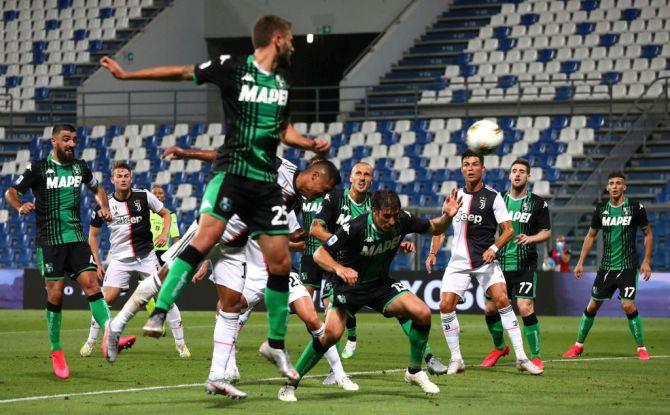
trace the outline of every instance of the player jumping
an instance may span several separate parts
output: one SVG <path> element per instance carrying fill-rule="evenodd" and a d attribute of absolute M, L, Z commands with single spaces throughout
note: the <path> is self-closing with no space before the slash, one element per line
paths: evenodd
<path fill-rule="evenodd" d="M 163 67 L 127 72 L 110 58 L 103 58 L 100 63 L 119 79 L 194 81 L 199 84 L 212 83 L 219 87 L 223 103 L 226 139 L 219 151 L 213 169 L 214 175 L 207 186 L 201 205 L 199 230 L 171 267 L 156 303 L 156 308 L 144 327 L 145 335 L 159 336 L 169 308 L 182 293 L 196 271 L 199 264 L 219 241 L 225 230 L 227 222 L 236 214 L 247 224 L 252 238 L 257 238 L 268 263 L 269 275 L 265 298 L 268 315 L 268 347 L 263 348 L 264 356 L 276 364 L 282 374 L 294 379 L 296 373 L 288 357 L 284 342 L 288 312 L 288 292 L 290 261 L 288 246 L 287 211 L 282 199 L 281 189 L 276 185 L 277 173 L 275 162 L 277 146 L 280 141 L 295 147 L 320 153 L 329 150 L 329 144 L 321 139 L 309 139 L 299 134 L 290 124 L 288 106 L 290 85 L 285 73 L 293 52 L 291 23 L 277 16 L 267 15 L 257 20 L 252 31 L 252 40 L 255 50 L 252 55 L 241 57 L 223 55 L 198 65 Z"/>
<path fill-rule="evenodd" d="M 628 320 L 629 327 L 637 346 L 637 354 L 640 360 L 649 360 L 650 356 L 644 344 L 642 323 L 634 302 L 637 291 L 638 276 L 638 256 L 636 248 L 637 229 L 641 228 L 644 234 L 644 257 L 639 267 L 645 281 L 651 278 L 651 259 L 653 243 L 652 229 L 647 219 L 646 211 L 641 202 L 630 200 L 625 196 L 626 178 L 622 172 L 612 172 L 608 178 L 607 189 L 610 200 L 597 206 L 593 214 L 590 229 L 584 240 L 578 263 L 574 270 L 575 278 L 580 279 L 584 271 L 584 262 L 592 248 L 599 230 L 603 231 L 604 254 L 593 284 L 591 298 L 582 315 L 578 332 L 577 341 L 562 357 L 573 358 L 582 354 L 586 338 L 594 322 L 595 317 L 603 302 L 610 300 L 615 291 L 619 290 L 619 300 Z"/>

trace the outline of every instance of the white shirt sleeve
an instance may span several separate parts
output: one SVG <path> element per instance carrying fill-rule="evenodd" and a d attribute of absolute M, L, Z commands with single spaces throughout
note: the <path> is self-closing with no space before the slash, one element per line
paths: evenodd
<path fill-rule="evenodd" d="M 146 191 L 148 204 L 151 210 L 156 213 L 159 213 L 164 207 L 163 203 L 156 198 L 151 192 Z"/>
<path fill-rule="evenodd" d="M 297 219 L 296 215 L 294 211 L 292 211 L 287 215 L 289 232 L 292 233 L 302 228 Z"/>
<path fill-rule="evenodd" d="M 493 209 L 495 217 L 498 224 L 508 221 L 512 221 L 512 217 L 507 209 L 504 201 L 499 192 L 494 199 Z"/>

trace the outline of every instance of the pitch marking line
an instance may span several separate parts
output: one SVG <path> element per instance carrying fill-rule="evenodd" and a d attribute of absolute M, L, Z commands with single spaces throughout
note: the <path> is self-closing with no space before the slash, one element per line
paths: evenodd
<path fill-rule="evenodd" d="M 63 394 L 33 396 L 0 400 L 0 404 L 6 404 L 20 402 L 72 397 L 127 393 L 158 390 L 177 389 L 197 387 L 202 387 L 205 383 L 198 383 L 171 385 L 136 388 L 109 390 Z M 573 359 L 561 359 L 545 360 L 544 363 L 562 363 L 567 362 L 574 363 L 594 361 L 627 360 L 638 359 L 634 356 L 626 356 L 624 357 L 601 357 Z M 403 372 L 405 368 L 393 369 L 370 371 L 349 372 L 348 375 L 353 376 L 370 375 Z M 277 381 L 286 379 L 284 377 L 269 377 L 249 380 L 240 382 L 239 384 L 252 384 L 258 382 Z M 308 375 L 303 378 L 325 378 L 328 374 L 320 374 L 318 375 Z M 652 356 L 652 360 L 657 359 L 669 359 L 670 355 L 660 355 L 656 356 Z M 499 363 L 500 366 L 507 366 L 514 365 L 514 362 Z M 479 366 L 473 366 L 470 368 L 476 368 Z"/>

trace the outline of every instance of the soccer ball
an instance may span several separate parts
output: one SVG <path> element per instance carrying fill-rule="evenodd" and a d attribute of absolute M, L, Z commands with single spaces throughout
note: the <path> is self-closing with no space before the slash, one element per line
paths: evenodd
<path fill-rule="evenodd" d="M 468 129 L 466 136 L 466 144 L 471 150 L 480 155 L 486 155 L 494 153 L 502 143 L 504 138 L 503 132 L 495 121 L 484 119 L 476 122 Z"/>

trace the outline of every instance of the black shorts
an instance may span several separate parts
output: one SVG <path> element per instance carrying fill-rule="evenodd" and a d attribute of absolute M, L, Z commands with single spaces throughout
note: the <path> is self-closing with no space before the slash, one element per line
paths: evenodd
<path fill-rule="evenodd" d="M 517 271 L 503 271 L 504 277 L 506 282 L 508 297 L 510 299 L 517 298 L 521 298 L 534 300 L 536 296 L 536 290 L 537 276 L 535 270 L 519 270 Z"/>
<path fill-rule="evenodd" d="M 638 269 L 620 270 L 605 270 L 599 269 L 593 284 L 591 298 L 596 301 L 605 301 L 609 300 L 618 288 L 619 294 L 618 298 L 621 300 L 634 301 L 637 291 Z"/>
<path fill-rule="evenodd" d="M 324 273 L 323 282 L 324 280 L 323 288 L 321 294 L 321 300 L 323 300 L 331 297 L 333 293 L 333 278 L 338 278 L 337 276 L 333 276 L 333 274 L 325 272 Z"/>
<path fill-rule="evenodd" d="M 281 189 L 277 183 L 260 181 L 224 172 L 218 172 L 207 185 L 200 208 L 200 214 L 207 213 L 214 217 L 223 221 L 228 221 L 236 213 L 248 227 L 250 237 L 255 238 L 260 234 L 279 235 L 285 235 L 289 234 L 288 225 L 287 210 L 282 195 Z"/>
<path fill-rule="evenodd" d="M 402 282 L 389 278 L 385 278 L 371 282 L 359 284 L 352 286 L 347 285 L 342 282 L 336 283 L 333 288 L 332 307 L 343 309 L 351 316 L 355 315 L 360 309 L 366 306 L 388 317 L 385 313 L 387 306 L 398 297 L 409 292 Z"/>
<path fill-rule="evenodd" d="M 75 279 L 84 271 L 93 270 L 97 270 L 97 266 L 94 260 L 89 246 L 87 242 L 76 242 L 50 246 L 37 247 L 37 263 L 41 276 L 46 280 L 61 280 L 67 277 Z"/>
<path fill-rule="evenodd" d="M 324 270 L 315 263 L 312 255 L 302 255 L 301 259 L 300 270 L 300 278 L 304 286 L 308 286 L 313 287 L 320 289 L 322 280 L 324 275 Z"/>
<path fill-rule="evenodd" d="M 160 267 L 164 266 L 165 262 L 165 261 L 162 260 L 161 256 L 166 252 L 168 252 L 165 250 L 156 250 L 154 251 L 158 260 Z"/>

